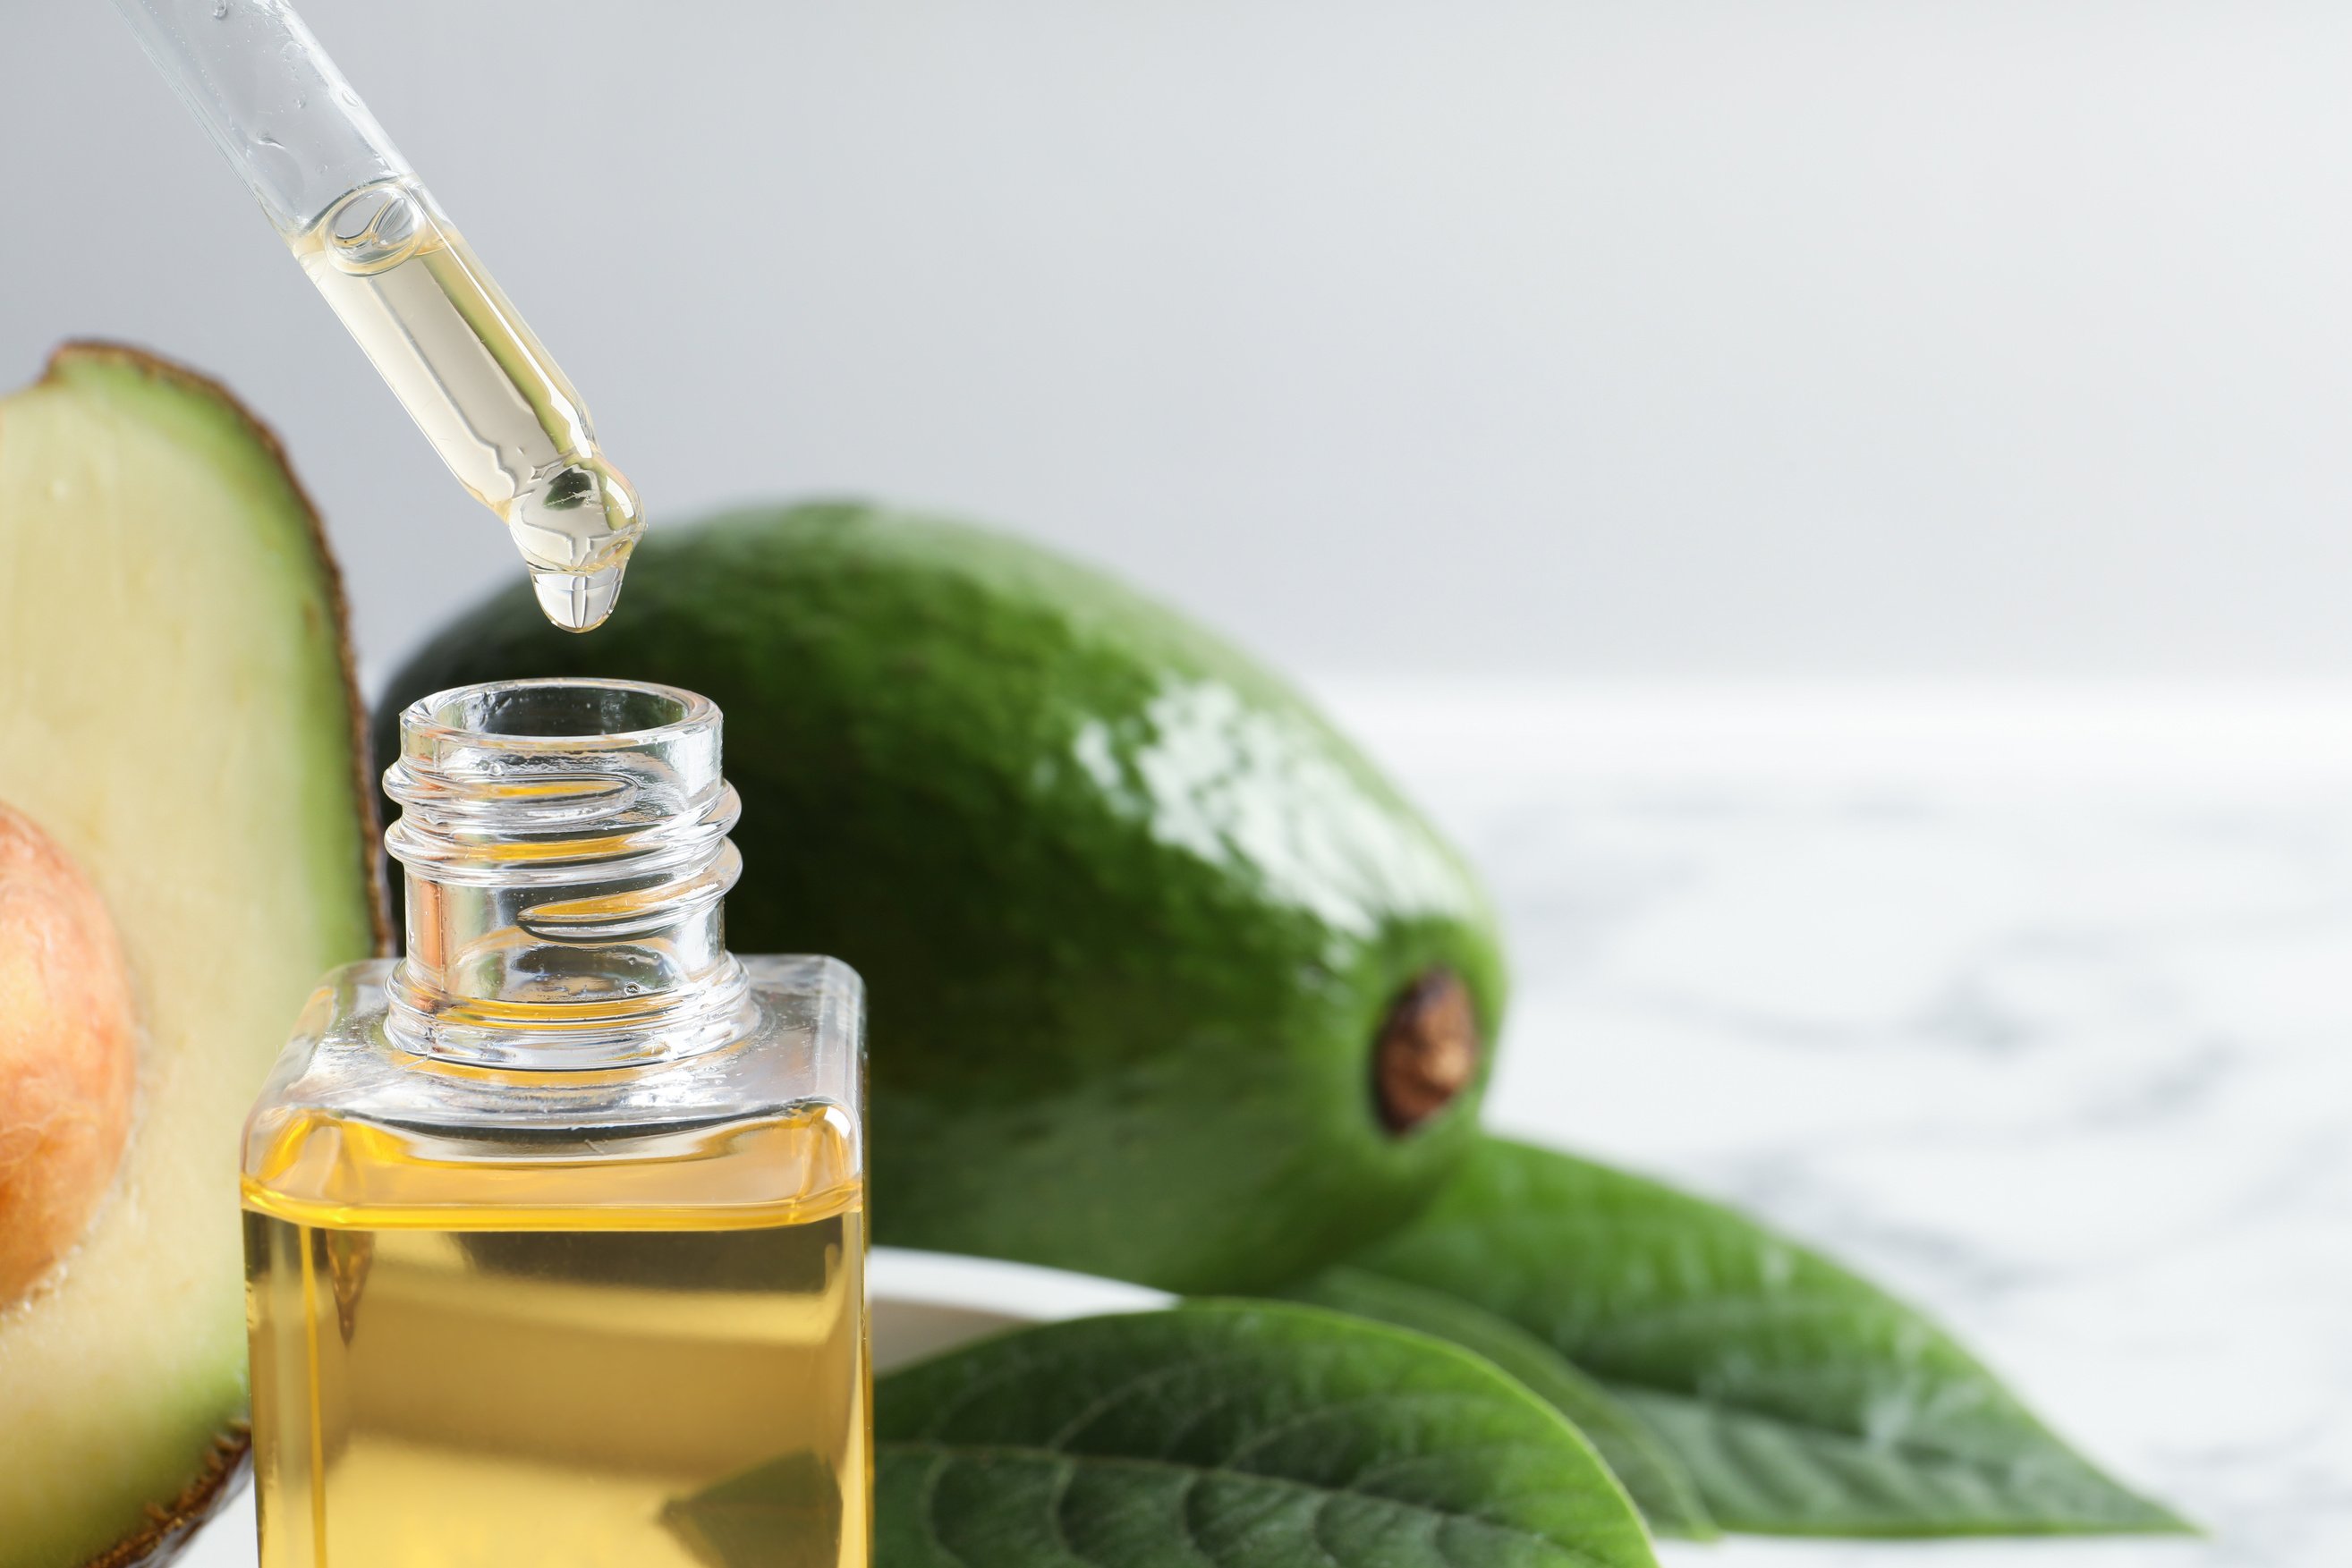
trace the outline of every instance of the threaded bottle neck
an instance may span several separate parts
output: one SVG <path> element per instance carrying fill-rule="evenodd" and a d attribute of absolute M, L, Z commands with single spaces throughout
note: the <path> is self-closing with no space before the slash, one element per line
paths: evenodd
<path fill-rule="evenodd" d="M 726 836 L 740 814 L 739 798 L 720 775 L 721 716 L 707 699 L 672 687 L 611 680 L 525 680 L 461 687 L 424 698 L 401 715 L 401 756 L 385 773 L 385 789 L 403 808 L 384 841 L 405 872 L 407 950 L 390 984 L 390 1030 L 408 1049 L 478 1063 L 529 1067 L 595 1067 L 683 1054 L 734 1037 L 749 996 L 741 970 L 724 948 L 723 898 L 740 873 L 740 858 Z"/>

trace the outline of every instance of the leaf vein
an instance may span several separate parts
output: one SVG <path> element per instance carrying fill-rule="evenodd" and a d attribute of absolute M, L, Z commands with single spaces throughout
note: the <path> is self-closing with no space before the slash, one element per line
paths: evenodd
<path fill-rule="evenodd" d="M 1609 1560 L 1536 1529 L 1468 1511 L 1450 1509 L 1432 1503 L 1355 1492 L 1290 1477 L 1257 1472 L 1235 1472 L 1183 1461 L 1133 1456 L 1076 1455 L 1020 1444 L 950 1444 L 930 1439 L 896 1439 L 877 1444 L 877 1456 L 901 1454 L 952 1462 L 961 1459 L 1000 1459 L 1060 1467 L 1087 1464 L 1115 1469 L 1141 1469 L 1175 1471 L 1191 1478 L 1187 1486 L 1219 1479 L 1297 1491 L 1317 1498 L 1318 1509 L 1333 1501 L 1353 1498 L 1412 1513 L 1534 1542 L 1569 1561 L 1596 1568 L 1617 1568 Z"/>

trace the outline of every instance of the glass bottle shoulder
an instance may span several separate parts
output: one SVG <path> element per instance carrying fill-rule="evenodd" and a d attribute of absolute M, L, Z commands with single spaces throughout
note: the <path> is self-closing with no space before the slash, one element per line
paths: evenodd
<path fill-rule="evenodd" d="M 751 996 L 743 1031 L 730 1043 L 690 1055 L 622 1067 L 587 1069 L 480 1067 L 415 1053 L 392 1041 L 384 1029 L 390 959 L 351 965 L 328 976 L 314 993 L 246 1124 L 242 1172 L 246 1207 L 303 1224 L 382 1228 L 401 1226 L 471 1229 L 749 1228 L 808 1221 L 861 1205 L 864 1176 L 862 987 L 855 972 L 835 960 L 813 957 L 745 957 Z"/>

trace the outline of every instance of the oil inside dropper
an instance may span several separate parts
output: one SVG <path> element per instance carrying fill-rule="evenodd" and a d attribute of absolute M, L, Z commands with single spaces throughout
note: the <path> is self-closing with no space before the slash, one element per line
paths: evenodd
<path fill-rule="evenodd" d="M 297 258 L 460 483 L 503 520 L 527 564 L 541 610 L 560 628 L 584 632 L 603 622 L 614 605 L 631 549 L 646 526 L 635 489 L 600 451 L 587 410 L 563 373 L 422 186 L 405 176 L 363 186 L 348 193 L 292 244 Z"/>

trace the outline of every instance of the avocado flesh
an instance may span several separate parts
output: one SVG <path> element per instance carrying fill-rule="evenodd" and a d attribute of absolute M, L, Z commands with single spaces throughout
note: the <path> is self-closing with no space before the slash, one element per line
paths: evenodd
<path fill-rule="evenodd" d="M 847 504 L 749 510 L 650 532 L 632 565 L 630 603 L 587 639 L 551 632 L 524 591 L 504 593 L 456 621 L 394 676 L 376 716 L 378 756 L 388 755 L 399 706 L 435 689 L 491 678 L 591 674 L 667 682 L 709 695 L 726 713 L 726 771 L 741 794 L 744 873 L 727 906 L 737 952 L 830 952 L 867 980 L 877 1239 L 1074 1268 L 1189 1291 L 1244 1291 L 1298 1275 L 1408 1218 L 1466 1149 L 1486 1061 L 1465 1091 L 1406 1133 L 1391 1133 L 1376 1108 L 1372 1054 L 1389 1013 L 1424 975 L 1458 974 L 1487 1043 L 1500 1022 L 1504 980 L 1487 904 L 1456 856 L 1371 766 L 1280 680 L 1183 617 L 1048 552 L 966 526 Z"/>
<path fill-rule="evenodd" d="M 125 947 L 142 1035 L 133 1131 L 110 1191 L 59 1274 L 0 1312 L 0 1568 L 152 1561 L 169 1553 L 185 1521 L 226 1494 L 241 1461 L 247 1387 L 236 1139 L 243 1116 L 311 987 L 327 967 L 376 951 L 382 932 L 373 870 L 372 790 L 363 789 L 337 581 L 310 507 L 268 435 L 215 386 L 130 350 L 74 344 L 58 353 L 42 382 L 0 402 L 0 795 L 65 846 L 98 887 Z"/>

